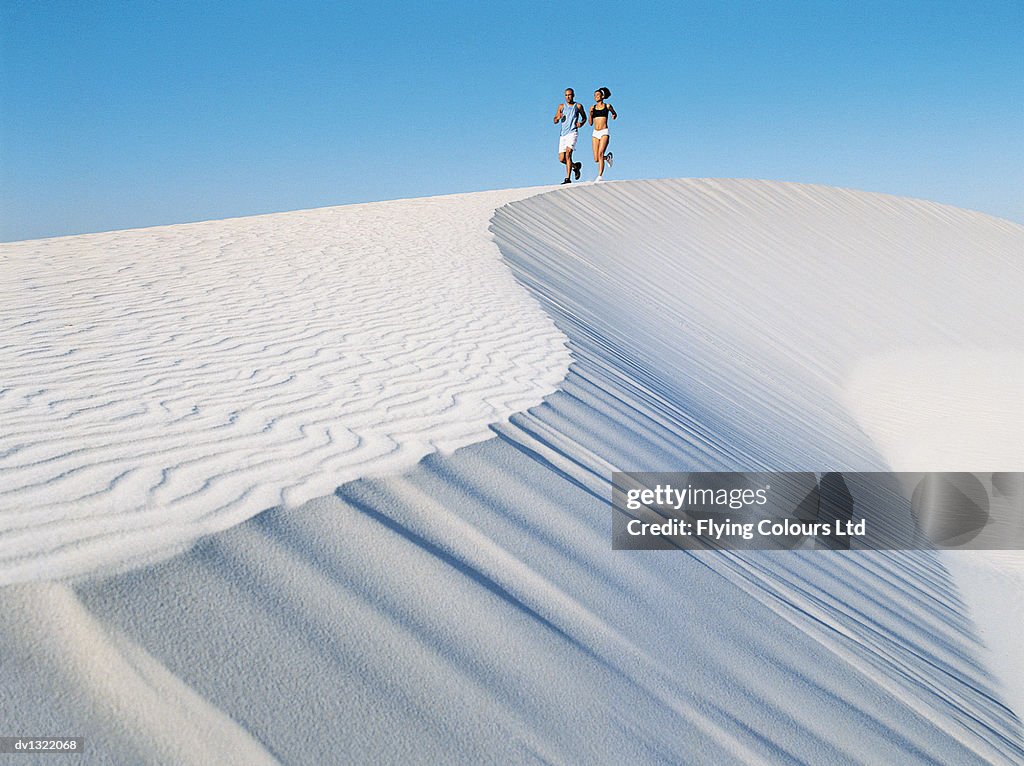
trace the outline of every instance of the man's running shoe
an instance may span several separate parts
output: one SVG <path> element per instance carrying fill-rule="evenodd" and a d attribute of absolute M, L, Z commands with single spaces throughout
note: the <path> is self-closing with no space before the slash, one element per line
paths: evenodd
<path fill-rule="evenodd" d="M 571 178 L 568 177 L 564 179 L 564 180 L 561 184 L 561 185 L 570 184 L 571 182 Z"/>
<path fill-rule="evenodd" d="M 582 165 L 581 162 L 575 162 L 572 167 L 574 175 L 576 180 L 579 180 L 581 176 L 581 169 Z"/>
<path fill-rule="evenodd" d="M 613 163 L 613 154 L 610 152 L 604 156 L 605 161 L 609 167 L 612 167 Z"/>

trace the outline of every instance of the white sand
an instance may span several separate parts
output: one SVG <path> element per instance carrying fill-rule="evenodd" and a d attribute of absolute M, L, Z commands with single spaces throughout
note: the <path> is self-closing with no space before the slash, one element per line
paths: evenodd
<path fill-rule="evenodd" d="M 846 387 L 846 403 L 895 471 L 964 471 L 977 472 L 1024 471 L 1024 320 L 1024 311 L 1016 311 L 1021 320 L 1006 327 L 996 324 L 1006 318 L 1002 311 L 992 311 L 979 294 L 979 308 L 971 315 L 952 318 L 949 325 L 984 326 L 993 334 L 988 348 L 965 347 L 954 342 L 924 351 L 905 349 L 863 359 L 853 370 Z M 1020 270 L 1018 266 L 1001 277 L 1012 284 Z"/>
<path fill-rule="evenodd" d="M 886 355 L 946 349 L 1012 356 L 1020 339 L 1022 226 L 925 202 L 818 187 L 743 181 L 613 182 L 520 199 L 496 211 L 491 226 L 507 262 L 569 339 L 574 365 L 544 402 L 491 426 L 497 436 L 445 455 L 434 452 L 402 474 L 355 481 L 298 508 L 281 507 L 202 540 L 185 554 L 131 572 L 64 585 L 37 581 L 0 590 L 0 608 L 17 617 L 0 628 L 1 713 L 20 730 L 77 731 L 91 739 L 89 762 L 482 763 L 1022 763 L 1024 737 L 943 558 L 934 552 L 767 553 L 611 552 L 608 474 L 613 470 L 743 468 L 885 470 L 890 458 L 849 393 L 890 373 L 861 377 L 865 365 Z M 402 222 L 381 228 L 381 247 L 403 251 L 409 232 Z M 875 422 L 896 441 L 895 410 L 885 409 Z M 193 735 L 212 755 L 181 747 Z M 448 253 L 460 267 L 469 252 Z"/>
<path fill-rule="evenodd" d="M 349 206 L 231 220 L 16 243 L 0 248 L 0 382 L 0 583 L 78 575 L 173 549 L 278 505 L 295 506 L 358 477 L 400 472 L 431 451 L 449 451 L 490 435 L 488 426 L 538 402 L 563 378 L 569 362 L 564 338 L 508 273 L 486 231 L 494 207 L 536 192 L 532 189 Z"/>
<path fill-rule="evenodd" d="M 690 427 L 724 439 L 727 467 L 917 471 L 1023 471 L 1024 462 L 1024 227 L 979 213 L 921 201 L 821 187 L 764 182 L 698 181 L 653 183 L 646 188 L 642 245 L 634 246 L 637 224 L 614 216 L 605 227 L 577 226 L 546 245 L 552 259 L 572 260 L 589 279 L 579 315 L 567 317 L 590 330 L 608 322 L 590 309 L 612 290 L 603 264 L 627 256 L 637 272 L 635 292 L 622 292 L 612 312 L 619 335 L 633 322 L 647 332 L 633 350 L 638 358 L 658 366 L 658 355 L 676 353 L 674 331 L 685 339 L 681 364 L 662 377 L 688 379 L 684 390 L 701 401 L 708 421 Z M 1024 555 L 1019 551 L 946 553 L 986 646 L 985 661 L 998 672 L 1000 691 L 1020 714 L 1024 709 L 1024 650 L 1018 636 L 1024 605 Z M 638 195 L 607 190 L 595 209 L 635 211 Z M 640 296 L 654 297 L 658 310 L 671 318 L 651 333 L 643 318 L 648 308 Z M 658 281 L 663 261 L 685 258 L 685 279 Z M 860 446 L 850 435 L 851 425 L 871 438 Z M 1024 525 L 1018 514 L 1014 521 L 1017 542 Z"/>
<path fill-rule="evenodd" d="M 847 404 L 895 470 L 913 472 L 938 471 L 970 471 L 986 479 L 991 472 L 1024 472 L 1024 325 L 988 325 L 996 351 L 957 347 L 915 353 L 907 351 L 867 359 L 856 368 L 848 386 Z M 992 514 L 1003 511 L 1004 544 L 1017 546 L 1016 550 L 988 551 L 947 551 L 944 558 L 971 609 L 980 637 L 987 649 L 985 659 L 1000 677 L 1000 691 L 1019 716 L 1024 714 L 1024 643 L 1019 639 L 1024 620 L 1024 521 L 1020 517 L 1024 503 L 1019 492 L 999 510 L 998 497 L 989 487 Z M 966 324 L 983 324 L 992 317 L 988 306 L 980 300 L 974 316 L 958 318 Z M 1019 283 L 1020 263 L 1001 276 L 1012 284 Z"/>

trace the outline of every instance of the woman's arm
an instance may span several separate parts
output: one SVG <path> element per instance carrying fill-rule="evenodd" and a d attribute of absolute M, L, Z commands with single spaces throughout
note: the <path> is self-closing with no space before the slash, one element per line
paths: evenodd
<path fill-rule="evenodd" d="M 593 105 L 590 109 L 589 115 L 588 124 L 593 125 L 594 120 L 593 115 L 594 106 Z"/>
<path fill-rule="evenodd" d="M 609 104 L 608 109 L 611 115 L 612 119 L 617 119 L 617 115 L 613 107 Z"/>

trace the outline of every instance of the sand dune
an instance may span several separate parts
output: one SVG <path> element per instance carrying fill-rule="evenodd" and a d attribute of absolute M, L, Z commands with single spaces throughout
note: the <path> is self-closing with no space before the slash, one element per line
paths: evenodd
<path fill-rule="evenodd" d="M 19 682 L 0 689 L 0 710 L 17 712 L 18 729 L 77 730 L 91 739 L 93 761 L 210 762 L 181 744 L 225 732 L 217 762 L 614 763 L 1021 763 L 1024 738 L 966 604 L 939 551 L 763 552 L 611 551 L 610 478 L 613 470 L 777 469 L 887 470 L 898 462 L 899 410 L 861 407 L 900 387 L 859 386 L 866 361 L 907 352 L 998 354 L 1018 371 L 1022 318 L 1013 300 L 1021 292 L 1024 228 L 987 216 L 924 202 L 813 186 L 743 181 L 615 182 L 539 195 L 461 197 L 496 208 L 490 226 L 505 262 L 558 328 L 537 350 L 537 367 L 551 373 L 564 359 L 558 338 L 567 337 L 573 365 L 544 400 L 490 426 L 492 436 L 387 475 L 363 476 L 297 508 L 280 506 L 205 538 L 186 552 L 153 565 L 65 584 L 34 581 L 0 590 L 1 605 L 18 619 L 0 629 L 0 672 Z M 974 441 L 998 470 L 1021 470 L 997 439 Z M 1007 398 L 995 396 L 972 403 L 981 419 L 1006 417 Z M 30 678 L 58 696 L 53 702 L 35 696 Z M 137 698 L 145 702 L 133 715 L 120 715 Z M 96 672 L 96 655 L 111 671 Z"/>
<path fill-rule="evenodd" d="M 351 206 L 204 223 L 17 243 L 3 246 L 0 309 L 5 340 L 0 345 L 0 419 L 0 583 L 76 575 L 169 551 L 280 504 L 293 507 L 358 477 L 402 471 L 433 450 L 448 451 L 488 436 L 487 426 L 537 402 L 560 382 L 569 363 L 563 337 L 514 283 L 485 230 L 494 207 L 535 192 L 522 190 Z"/>

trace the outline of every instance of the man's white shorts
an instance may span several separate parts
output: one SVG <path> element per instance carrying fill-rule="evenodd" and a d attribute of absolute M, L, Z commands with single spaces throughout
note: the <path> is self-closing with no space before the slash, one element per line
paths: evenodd
<path fill-rule="evenodd" d="M 578 134 L 578 130 L 574 130 L 565 135 L 560 135 L 558 152 L 560 154 L 564 152 L 568 149 L 574 149 L 577 141 Z"/>

